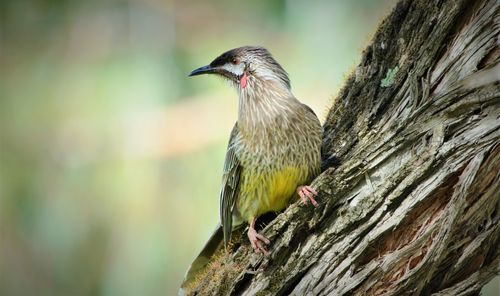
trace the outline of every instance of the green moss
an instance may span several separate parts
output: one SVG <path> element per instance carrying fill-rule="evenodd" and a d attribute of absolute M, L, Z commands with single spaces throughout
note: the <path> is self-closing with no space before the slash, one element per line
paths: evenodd
<path fill-rule="evenodd" d="M 399 66 L 394 67 L 396 68 L 390 69 L 388 70 L 386 76 L 381 80 L 380 85 L 382 87 L 387 87 L 391 86 L 394 82 L 394 79 L 396 75 L 399 70 Z"/>

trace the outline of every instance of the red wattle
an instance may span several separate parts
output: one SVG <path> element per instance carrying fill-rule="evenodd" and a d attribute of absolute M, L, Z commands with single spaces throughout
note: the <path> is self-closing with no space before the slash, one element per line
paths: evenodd
<path fill-rule="evenodd" d="M 244 73 L 241 78 L 240 80 L 240 84 L 241 88 L 245 88 L 247 85 L 247 81 L 248 77 L 247 77 L 246 73 Z"/>

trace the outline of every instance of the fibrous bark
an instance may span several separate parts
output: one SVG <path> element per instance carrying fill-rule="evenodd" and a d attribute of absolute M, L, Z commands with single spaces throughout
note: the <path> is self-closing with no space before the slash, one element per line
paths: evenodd
<path fill-rule="evenodd" d="M 235 243 L 230 252 L 218 254 L 206 271 L 196 282 L 192 292 L 206 295 L 474 295 L 500 271 L 500 225 L 500 125 L 499 2 L 495 0 L 461 0 L 411 1 L 400 2 L 379 28 L 371 44 L 363 53 L 362 62 L 352 74 L 330 110 L 324 126 L 324 157 L 336 156 L 341 159 L 341 166 L 327 169 L 312 184 L 320 193 L 320 207 L 314 208 L 293 204 L 264 228 L 263 233 L 272 240 L 271 255 L 267 257 L 254 253 L 244 237 Z"/>

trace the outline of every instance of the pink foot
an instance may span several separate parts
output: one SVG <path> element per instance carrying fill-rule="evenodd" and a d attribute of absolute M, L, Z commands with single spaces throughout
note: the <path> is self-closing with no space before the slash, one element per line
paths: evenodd
<path fill-rule="evenodd" d="M 314 196 L 317 196 L 318 194 L 316 190 L 310 186 L 298 186 L 296 190 L 300 197 L 303 203 L 303 204 L 307 204 L 308 198 L 313 205 L 313 206 L 317 207 L 319 205 L 318 204 L 314 198 Z"/>
<path fill-rule="evenodd" d="M 253 248 L 256 253 L 262 253 L 267 256 L 269 253 L 265 248 L 263 243 L 268 244 L 270 244 L 270 242 L 267 238 L 260 234 L 255 230 L 255 222 L 256 218 L 253 218 L 252 222 L 251 223 L 247 234 L 251 244 Z"/>

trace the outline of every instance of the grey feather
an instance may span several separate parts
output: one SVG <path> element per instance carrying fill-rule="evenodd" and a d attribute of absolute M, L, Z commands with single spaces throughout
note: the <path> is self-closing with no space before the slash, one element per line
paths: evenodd
<path fill-rule="evenodd" d="M 220 225 L 218 225 L 215 230 L 212 234 L 200 253 L 195 259 L 189 268 L 181 285 L 178 295 L 185 295 L 185 289 L 191 282 L 195 280 L 197 274 L 205 268 L 214 254 L 219 248 L 222 242 L 223 238 L 222 229 Z"/>
<path fill-rule="evenodd" d="M 234 145 L 235 140 L 238 135 L 239 131 L 237 123 L 233 127 L 230 137 L 225 159 L 220 197 L 220 218 L 224 236 L 224 244 L 226 247 L 231 238 L 233 224 L 232 218 L 234 206 L 239 193 L 240 178 L 242 167 L 236 153 L 236 148 Z"/>

